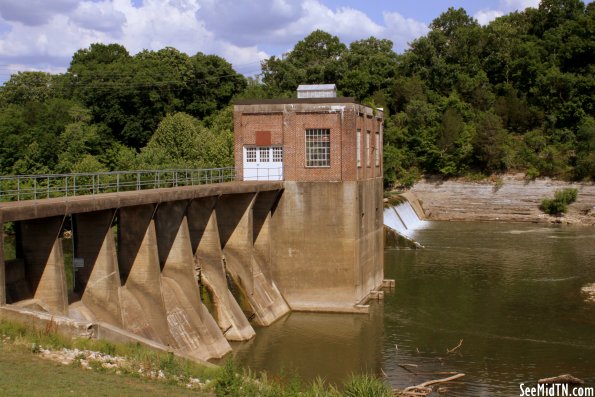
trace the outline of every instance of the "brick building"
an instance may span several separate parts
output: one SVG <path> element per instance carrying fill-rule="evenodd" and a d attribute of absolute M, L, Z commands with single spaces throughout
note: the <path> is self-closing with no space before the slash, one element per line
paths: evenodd
<path fill-rule="evenodd" d="M 300 86 L 297 99 L 245 100 L 236 102 L 234 109 L 235 155 L 237 177 L 241 180 L 284 180 L 284 189 L 269 223 L 272 250 L 266 253 L 270 274 L 290 306 L 294 310 L 358 311 L 371 292 L 379 288 L 383 282 L 382 157 L 383 112 L 357 103 L 353 98 L 339 98 L 334 96 L 334 86 Z"/>
<path fill-rule="evenodd" d="M 240 179 L 247 180 L 279 179 L 289 181 L 351 181 L 382 177 L 382 155 L 383 111 L 355 103 L 354 98 L 317 97 L 311 98 L 246 101 L 237 101 L 234 110 L 235 149 L 236 169 Z"/>

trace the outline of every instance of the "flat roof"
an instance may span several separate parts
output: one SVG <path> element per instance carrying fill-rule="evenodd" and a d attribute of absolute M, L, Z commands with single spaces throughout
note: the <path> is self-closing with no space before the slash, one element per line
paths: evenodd
<path fill-rule="evenodd" d="M 357 104 L 355 98 L 351 97 L 328 97 L 324 98 L 290 98 L 268 99 L 246 99 L 234 101 L 234 105 L 251 105 L 274 104 L 310 104 L 333 103 L 352 103 Z"/>
<path fill-rule="evenodd" d="M 311 85 L 303 84 L 298 86 L 297 91 L 309 91 L 330 90 L 336 90 L 336 85 L 334 84 L 313 84 Z"/>

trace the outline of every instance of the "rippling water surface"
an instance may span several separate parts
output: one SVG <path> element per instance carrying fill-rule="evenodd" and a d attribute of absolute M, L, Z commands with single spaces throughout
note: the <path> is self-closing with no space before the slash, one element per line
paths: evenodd
<path fill-rule="evenodd" d="M 384 302 L 372 305 L 370 315 L 346 315 L 293 313 L 270 327 L 258 329 L 254 341 L 234 346 L 236 359 L 257 371 L 266 370 L 273 373 L 296 373 L 307 379 L 319 376 L 338 383 L 353 373 L 365 371 L 385 376 L 394 387 L 403 387 L 446 376 L 451 371 L 466 373 L 462 381 L 447 385 L 446 395 L 467 396 L 519 395 L 519 383 L 532 383 L 540 378 L 570 373 L 595 385 L 595 303 L 586 303 L 580 287 L 595 282 L 595 230 L 591 228 L 518 224 L 433 222 L 414 236 L 427 248 L 421 250 L 385 250 L 385 277 L 396 279 L 396 289 L 386 293 Z M 462 346 L 449 355 L 446 349 L 455 347 L 462 338 Z"/>

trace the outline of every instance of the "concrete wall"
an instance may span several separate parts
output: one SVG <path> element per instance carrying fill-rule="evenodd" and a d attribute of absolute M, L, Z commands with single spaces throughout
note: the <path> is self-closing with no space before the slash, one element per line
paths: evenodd
<path fill-rule="evenodd" d="M 371 290 L 381 287 L 383 276 L 382 195 L 382 179 L 357 182 L 285 182 L 285 190 L 271 218 L 271 232 L 274 237 L 274 249 L 271 253 L 273 279 L 275 280 L 292 310 L 317 311 L 359 311 L 357 305 L 366 299 Z"/>

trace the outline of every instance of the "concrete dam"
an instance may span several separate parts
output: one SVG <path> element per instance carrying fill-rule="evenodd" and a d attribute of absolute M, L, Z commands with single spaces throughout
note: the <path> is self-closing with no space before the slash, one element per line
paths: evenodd
<path fill-rule="evenodd" d="M 3 316 L 41 318 L 40 313 L 51 315 L 54 321 L 89 329 L 97 336 L 120 341 L 146 341 L 200 360 L 222 356 L 231 350 L 228 340 L 247 340 L 255 335 L 254 329 L 228 287 L 228 276 L 240 287 L 248 305 L 253 324 L 266 326 L 290 310 L 275 284 L 266 274 L 266 256 L 258 249 L 269 244 L 267 230 L 269 214 L 282 188 L 280 182 L 255 182 L 156 190 L 142 194 L 131 192 L 4 204 L 0 211 L 3 222 L 13 222 L 16 230 L 16 258 L 4 262 L 3 299 L 7 305 L 2 307 Z M 68 295 L 62 240 L 65 223 L 70 223 L 73 244 L 74 288 Z M 198 279 L 209 291 L 216 309 L 211 315 L 200 299 Z"/>
<path fill-rule="evenodd" d="M 63 333 L 122 342 L 137 342 L 195 360 L 218 358 L 232 350 L 228 341 L 244 341 L 255 337 L 254 327 L 269 325 L 292 310 L 367 313 L 367 299 L 378 296 L 385 283 L 383 269 L 382 168 L 382 112 L 356 103 L 350 98 L 327 97 L 237 103 L 234 110 L 236 164 L 231 182 L 181 186 L 176 183 L 167 188 L 137 189 L 133 191 L 102 191 L 106 179 L 114 181 L 121 175 L 78 175 L 93 186 L 86 195 L 73 194 L 72 176 L 67 176 L 61 197 L 39 197 L 37 191 L 27 200 L 0 203 L 0 223 L 14 227 L 15 255 L 5 260 L 3 246 L 0 252 L 0 317 L 29 323 L 41 328 L 54 326 Z M 65 265 L 74 267 L 74 287 L 67 282 Z M 211 304 L 207 307 L 201 298 L 201 287 L 208 292 Z M 64 243 L 72 244 L 72 258 L 65 258 Z M 22 186 L 15 190 L 13 177 L 11 195 L 22 195 Z M 7 189 L 0 180 L 0 199 Z M 33 177 L 31 185 L 47 186 Z"/>

